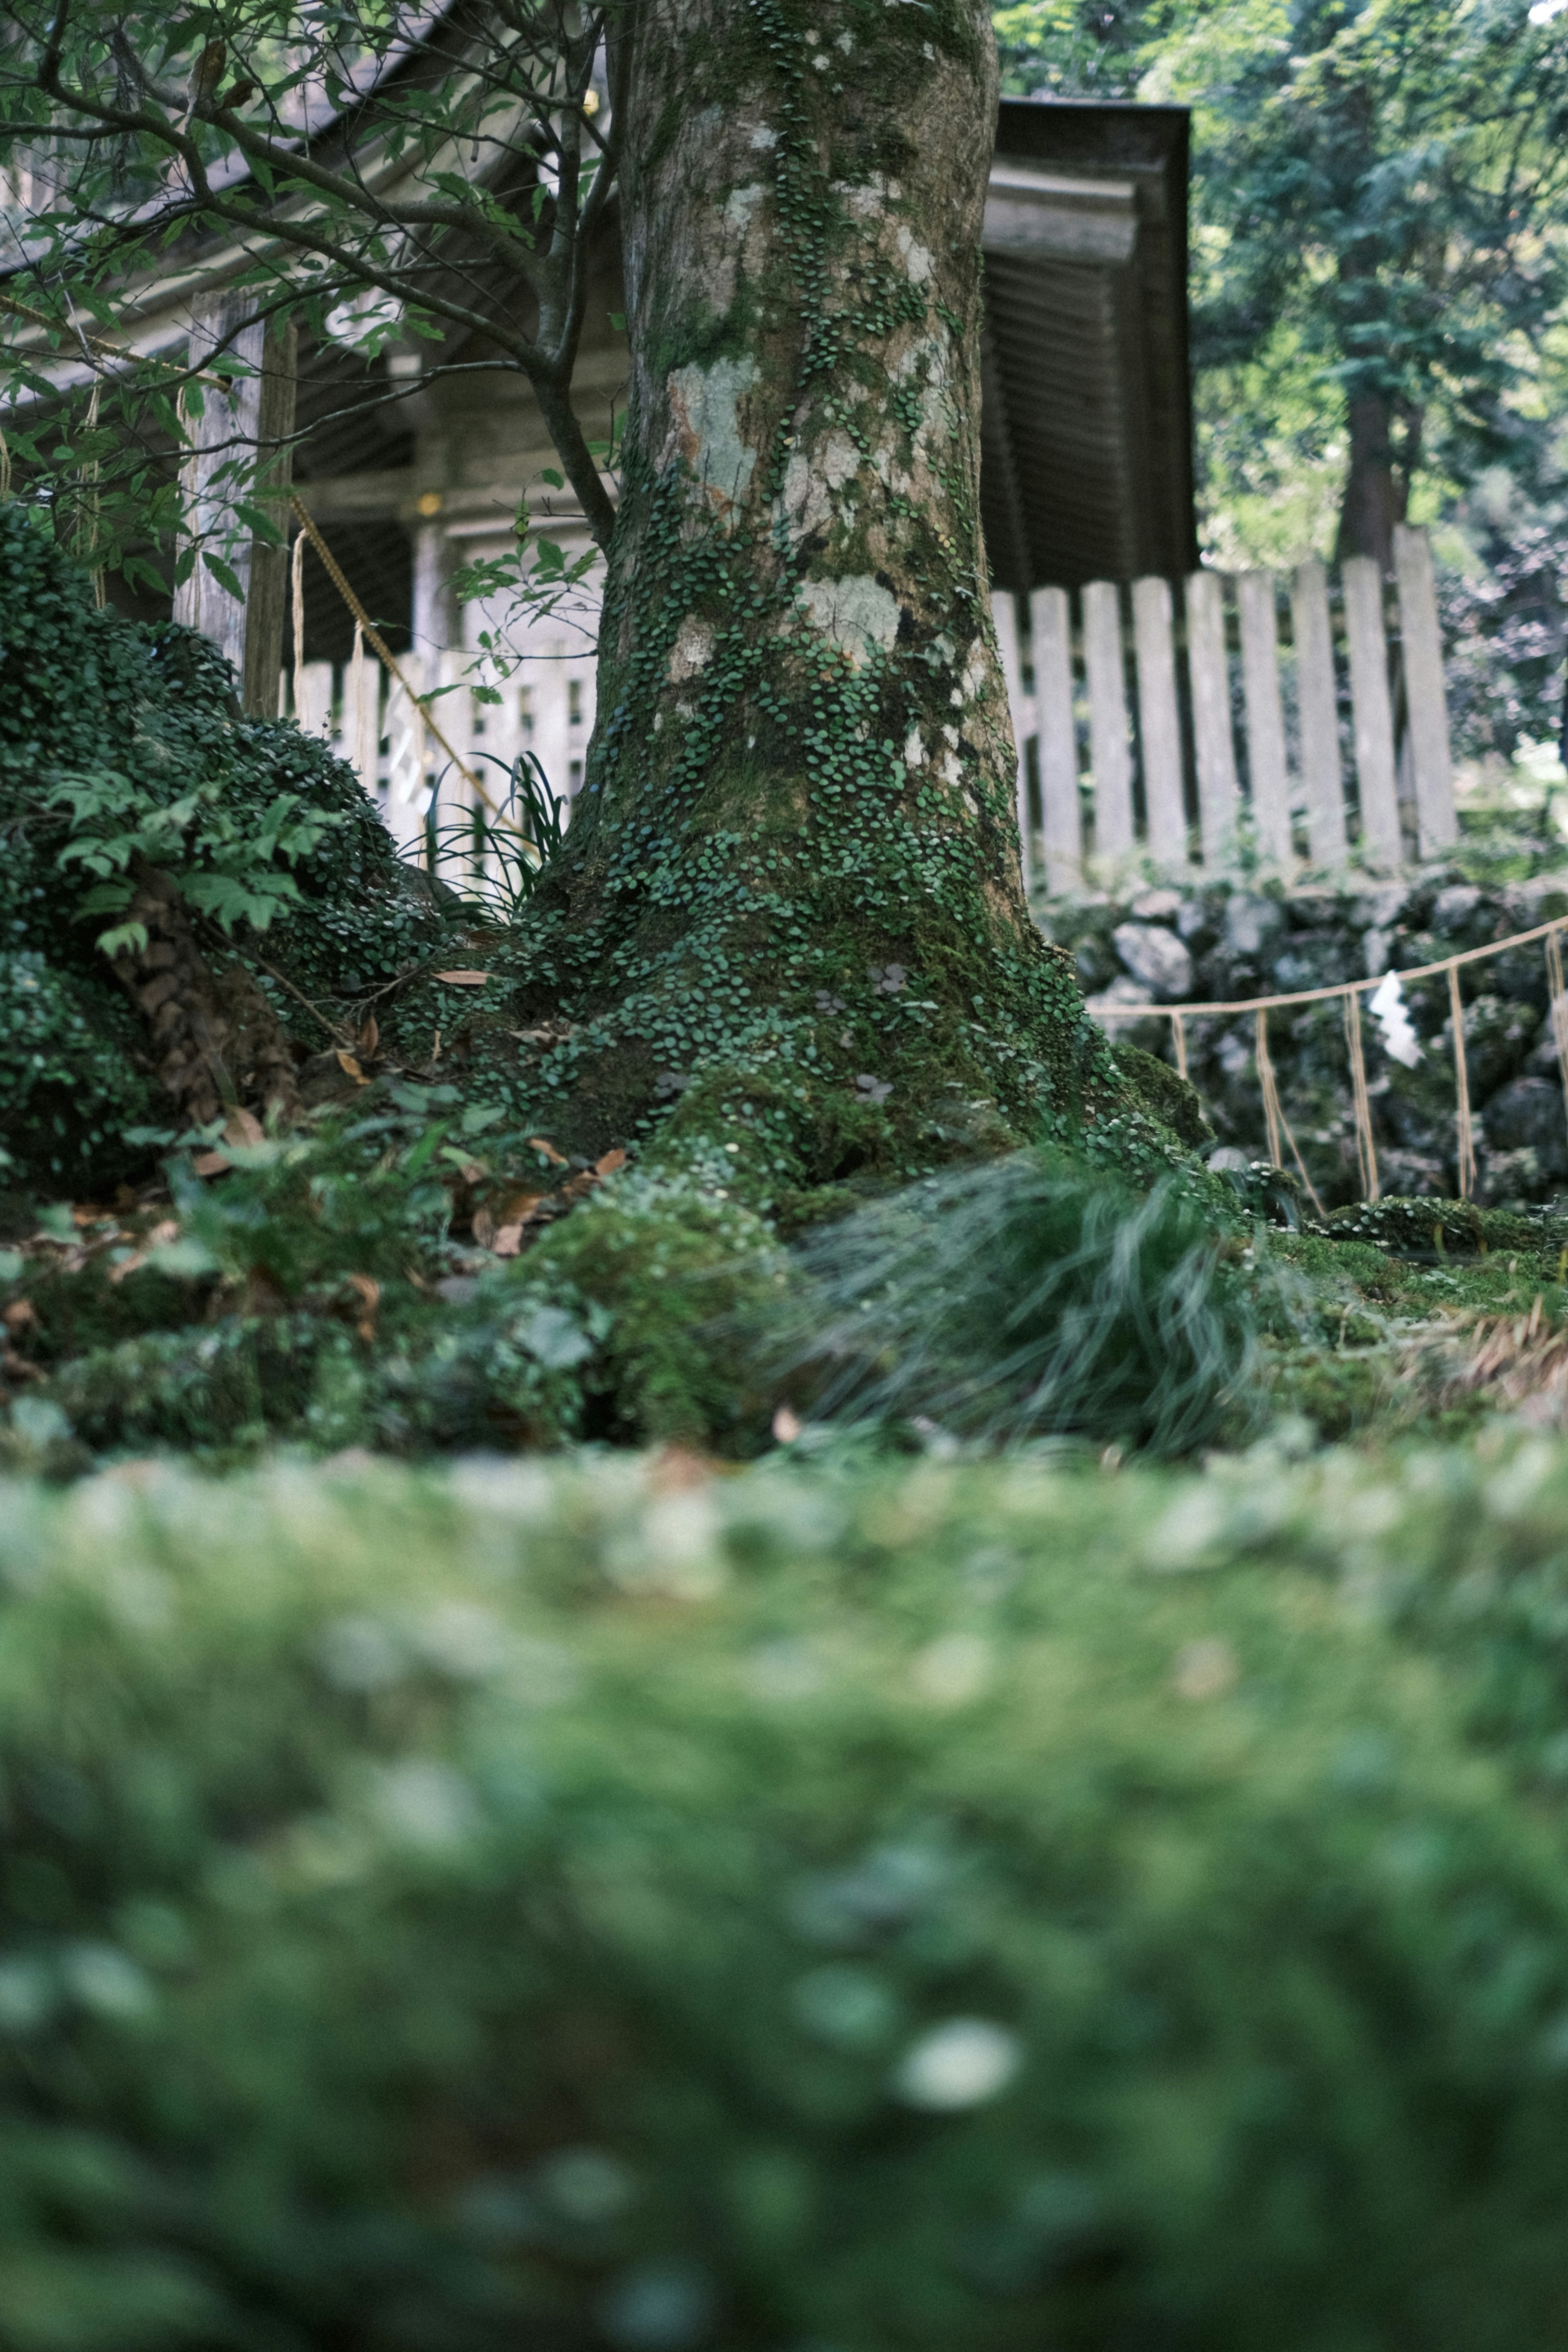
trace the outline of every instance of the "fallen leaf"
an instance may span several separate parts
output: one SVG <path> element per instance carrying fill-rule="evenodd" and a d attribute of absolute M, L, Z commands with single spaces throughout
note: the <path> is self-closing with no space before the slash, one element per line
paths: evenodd
<path fill-rule="evenodd" d="M 489 972 L 470 970 L 456 970 L 437 972 L 434 976 L 437 981 L 444 984 L 457 986 L 480 986 L 488 984 Z"/>
<path fill-rule="evenodd" d="M 25 1298 L 14 1301 L 5 1308 L 3 1319 L 7 1328 L 14 1332 L 28 1325 L 36 1325 L 37 1321 L 37 1312 L 30 1302 Z"/>
<path fill-rule="evenodd" d="M 363 1084 L 368 1083 L 355 1055 L 338 1048 L 335 1057 L 342 1070 L 358 1082 Z"/>
<path fill-rule="evenodd" d="M 247 1147 L 260 1145 L 266 1141 L 264 1130 L 258 1119 L 248 1109 L 237 1108 L 229 1116 L 223 1131 L 224 1142 Z"/>
<path fill-rule="evenodd" d="M 595 1173 L 601 1178 L 608 1176 L 626 1165 L 627 1161 L 627 1154 L 624 1150 L 617 1148 L 605 1153 L 595 1164 Z"/>
<path fill-rule="evenodd" d="M 496 1229 L 489 1245 L 497 1257 L 511 1257 L 520 1254 L 523 1226 L 521 1220 Z"/>
<path fill-rule="evenodd" d="M 379 1028 L 375 1017 L 373 1013 L 367 1018 L 355 1041 L 355 1055 L 370 1057 L 374 1055 L 379 1043 Z"/>
<path fill-rule="evenodd" d="M 346 1277 L 348 1283 L 359 1295 L 363 1304 L 364 1312 L 356 1325 L 356 1336 L 367 1343 L 374 1341 L 375 1335 L 374 1318 L 381 1294 L 381 1286 L 374 1277 L 353 1272 Z"/>
<path fill-rule="evenodd" d="M 568 1164 L 566 1157 L 551 1141 L 540 1137 L 529 1138 L 531 1147 L 542 1152 L 552 1164 L 564 1166 Z"/>
<path fill-rule="evenodd" d="M 493 1247 L 496 1235 L 496 1221 L 489 1209 L 481 1207 L 474 1213 L 471 1222 L 471 1229 L 474 1241 L 481 1248 L 489 1249 Z"/>
<path fill-rule="evenodd" d="M 226 1171 L 232 1167 L 233 1163 L 222 1150 L 212 1150 L 195 1155 L 192 1162 L 193 1171 L 199 1176 L 205 1177 Z"/>
<path fill-rule="evenodd" d="M 497 1228 L 514 1223 L 525 1223 L 532 1220 L 550 1196 L 542 1193 L 513 1193 L 495 1205 L 493 1213 Z"/>

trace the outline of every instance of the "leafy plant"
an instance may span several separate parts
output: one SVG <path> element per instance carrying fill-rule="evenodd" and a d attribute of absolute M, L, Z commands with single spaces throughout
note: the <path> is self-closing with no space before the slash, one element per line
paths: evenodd
<path fill-rule="evenodd" d="M 61 868 L 76 866 L 97 879 L 79 903 L 82 915 L 122 911 L 131 902 L 135 888 L 129 871 L 137 858 L 174 870 L 184 897 L 231 935 L 242 925 L 264 932 L 284 905 L 300 902 L 299 884 L 282 868 L 309 856 L 344 818 L 342 812 L 305 805 L 297 793 L 278 793 L 248 825 L 227 803 L 221 785 L 208 783 L 166 803 L 151 798 L 145 785 L 111 770 L 92 774 L 65 773 L 44 795 L 47 807 L 70 811 L 71 836 L 58 855 Z M 95 944 L 110 955 L 126 945 L 146 946 L 145 926 L 132 923 L 115 926 L 100 934 Z"/>
<path fill-rule="evenodd" d="M 1108 1171 L 1087 1169 L 1055 1151 L 1037 1151 L 926 1180 L 808 1237 L 799 1254 L 809 1279 L 806 1323 L 786 1343 L 817 1388 L 817 1411 L 831 1416 L 934 1423 L 959 1435 L 1007 1445 L 1044 1435 L 1078 1435 L 1177 1454 L 1212 1439 L 1227 1420 L 1246 1416 L 1257 1315 L 1237 1265 L 1241 1246 L 1177 1174 L 1165 1174 L 1142 1197 Z"/>

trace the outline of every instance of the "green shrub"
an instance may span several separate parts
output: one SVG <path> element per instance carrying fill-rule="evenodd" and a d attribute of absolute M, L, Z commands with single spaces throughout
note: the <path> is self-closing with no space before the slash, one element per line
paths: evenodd
<path fill-rule="evenodd" d="M 1181 1173 L 1164 1172 L 1142 1196 L 1110 1171 L 1044 1150 L 928 1179 L 806 1237 L 798 1252 L 810 1282 L 794 1350 L 815 1380 L 819 1412 L 885 1423 L 918 1418 L 992 1444 L 1069 1434 L 1177 1453 L 1208 1442 L 1245 1413 L 1255 1364 L 1256 1313 L 1249 1291 L 1268 1276 L 1242 1279 L 1234 1213 L 1220 1222 L 1210 1199 Z"/>
<path fill-rule="evenodd" d="M 0 1133 L 18 1186 L 107 1188 L 146 1155 L 121 1139 L 169 1108 L 149 1080 L 144 1034 L 96 941 L 113 930 L 132 854 L 176 875 L 216 955 L 263 950 L 304 995 L 333 1004 L 377 989 L 434 954 L 445 932 L 435 902 L 413 882 L 351 768 L 291 723 L 241 719 L 227 668 L 212 646 L 189 629 L 143 626 L 94 607 L 89 582 L 20 501 L 0 502 Z M 321 1022 L 279 988 L 275 1007 L 316 1051 L 327 1041 Z M 382 1030 L 395 1033 L 404 999 L 380 997 Z M 420 1003 L 421 1055 L 428 1052 L 427 1008 Z"/>
<path fill-rule="evenodd" d="M 1204 1476 L 778 1464 L 693 1486 L 675 1463 L 466 1464 L 447 1481 L 286 1466 L 219 1486 L 143 1466 L 55 1494 L 13 1485 L 0 1508 L 0 2340 L 9 2352 L 1557 2352 L 1568 2190 L 1568 1895 L 1562 1824 L 1568 1718 L 1567 1449 L 1542 1444 L 1380 1465 L 1333 1454 L 1296 1468 L 1272 1454 Z"/>

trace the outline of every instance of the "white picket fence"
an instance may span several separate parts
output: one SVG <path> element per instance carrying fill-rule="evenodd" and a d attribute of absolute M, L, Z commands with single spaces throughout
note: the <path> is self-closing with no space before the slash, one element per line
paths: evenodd
<path fill-rule="evenodd" d="M 1378 869 L 1440 852 L 1458 836 L 1433 561 L 1425 531 L 1402 526 L 1395 533 L 1395 580 L 1390 592 L 1371 559 L 1347 559 L 1335 588 L 1321 562 L 1303 562 L 1286 583 L 1268 572 L 1194 573 L 1182 584 L 1180 626 L 1172 583 L 1158 578 L 1088 584 L 1075 600 L 1060 587 L 995 598 L 993 605 L 1019 748 L 1018 803 L 1026 884 L 1055 893 L 1108 881 L 1145 862 L 1164 872 L 1233 868 L 1245 846 L 1269 869 L 1334 868 L 1354 855 Z M 1342 704 L 1348 706 L 1348 747 L 1342 743 Z"/>
<path fill-rule="evenodd" d="M 1347 560 L 1335 583 L 1318 561 L 1304 562 L 1285 583 L 1270 572 L 1197 572 L 1177 586 L 1160 578 L 994 596 L 994 610 L 1019 751 L 1018 805 L 1026 883 L 1055 893 L 1112 881 L 1146 864 L 1163 872 L 1233 870 L 1244 851 L 1272 871 L 1336 868 L 1354 856 L 1380 870 L 1444 850 L 1458 835 L 1431 549 L 1422 530 L 1396 531 L 1396 578 L 1388 588 L 1370 559 Z M 540 641 L 506 677 L 461 650 L 400 661 L 413 693 L 426 696 L 453 751 L 499 803 L 519 753 L 533 751 L 555 792 L 575 796 L 595 718 L 595 647 L 586 629 L 558 644 Z M 474 795 L 406 697 L 368 653 L 358 665 L 304 664 L 298 716 L 353 764 L 407 856 L 424 861 L 430 820 L 441 839 L 440 866 L 454 879 L 480 855 L 459 840 Z M 292 679 L 285 674 L 282 708 L 293 709 Z"/>
<path fill-rule="evenodd" d="M 423 864 L 432 823 L 440 844 L 439 868 L 452 880 L 486 859 L 461 836 L 470 827 L 475 801 L 468 781 L 438 743 L 413 701 L 368 652 L 362 660 L 339 666 L 319 660 L 302 665 L 296 711 L 293 676 L 285 672 L 280 706 L 353 767 L 406 856 Z M 503 677 L 463 651 L 444 652 L 429 662 L 412 653 L 398 659 L 412 695 L 426 697 L 436 722 L 462 765 L 472 771 L 498 806 L 505 803 L 510 768 L 525 751 L 537 756 L 553 790 L 571 800 L 580 786 L 595 714 L 595 663 L 592 646 L 530 658 Z M 477 688 L 492 686 L 500 701 L 484 700 Z"/>

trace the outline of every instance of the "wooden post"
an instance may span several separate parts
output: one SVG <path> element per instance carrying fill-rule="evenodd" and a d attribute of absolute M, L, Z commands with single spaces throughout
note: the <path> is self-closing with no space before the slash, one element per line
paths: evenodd
<path fill-rule="evenodd" d="M 1126 697 L 1119 592 L 1114 583 L 1098 582 L 1087 584 L 1082 591 L 1084 655 L 1089 703 L 1090 753 L 1095 792 L 1095 843 L 1097 855 L 1113 859 L 1127 856 L 1135 846 L 1129 718 Z"/>
<path fill-rule="evenodd" d="M 1142 772 L 1150 856 L 1170 871 L 1184 867 L 1188 859 L 1188 838 L 1173 629 L 1173 600 L 1168 582 L 1152 577 L 1135 581 L 1132 591 Z"/>
<path fill-rule="evenodd" d="M 1026 747 L 1027 737 L 1018 640 L 1016 597 L 1010 592 L 997 591 L 993 595 L 992 611 L 1013 726 L 1016 759 L 1016 800 L 1019 837 L 1022 884 L 1026 896 L 1032 887 L 1034 861 Z"/>
<path fill-rule="evenodd" d="M 1342 567 L 1363 848 L 1370 861 L 1393 870 L 1400 865 L 1402 853 L 1383 604 L 1383 579 L 1373 557 L 1347 557 Z"/>
<path fill-rule="evenodd" d="M 1306 792 L 1310 860 L 1316 867 L 1333 867 L 1346 862 L 1347 843 L 1332 640 L 1326 573 L 1322 562 L 1311 558 L 1296 568 L 1291 588 L 1301 772 Z"/>
<path fill-rule="evenodd" d="M 1426 857 L 1452 845 L 1458 836 L 1442 650 L 1430 546 L 1426 530 L 1397 524 L 1393 536 L 1400 612 L 1408 725 L 1407 741 L 1413 768 L 1420 852 Z"/>
<path fill-rule="evenodd" d="M 1047 888 L 1054 895 L 1082 886 L 1083 854 L 1073 701 L 1069 604 L 1066 590 L 1042 588 L 1031 593 L 1030 608 L 1038 732 L 1043 838 Z"/>
<path fill-rule="evenodd" d="M 186 530 L 199 544 L 191 576 L 174 591 L 174 618 L 207 636 L 216 645 L 236 673 L 243 708 L 254 715 L 276 716 L 288 592 L 288 548 L 272 547 L 230 520 L 236 500 L 254 500 L 278 512 L 281 530 L 290 476 L 296 375 L 294 332 L 274 333 L 252 317 L 255 296 L 226 293 L 201 299 L 192 307 L 190 343 L 191 363 L 231 359 L 248 371 L 227 393 L 210 381 L 200 388 L 199 417 L 188 394 L 189 446 L 180 472 Z M 222 559 L 239 584 L 237 597 L 216 578 L 202 559 L 208 551 Z"/>
<path fill-rule="evenodd" d="M 1186 584 L 1188 653 L 1197 766 L 1203 855 L 1206 867 L 1221 871 L 1234 855 L 1239 794 L 1234 749 L 1221 575 L 1200 572 L 1189 576 Z"/>
<path fill-rule="evenodd" d="M 1242 651 L 1252 813 L 1258 847 L 1266 858 L 1288 872 L 1293 861 L 1284 723 L 1279 670 L 1275 579 L 1269 572 L 1253 571 L 1240 574 L 1237 585 Z"/>
<path fill-rule="evenodd" d="M 292 479 L 292 440 L 296 413 L 298 331 L 292 322 L 280 331 L 270 325 L 263 340 L 258 416 L 258 446 L 254 497 L 260 509 L 276 517 L 280 538 L 275 545 L 257 536 L 250 542 L 250 580 L 245 623 L 241 702 L 246 713 L 273 719 L 279 711 L 275 688 L 282 657 L 289 595 L 289 508 Z"/>

